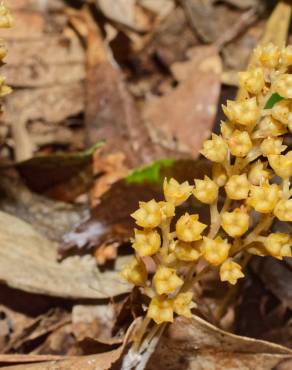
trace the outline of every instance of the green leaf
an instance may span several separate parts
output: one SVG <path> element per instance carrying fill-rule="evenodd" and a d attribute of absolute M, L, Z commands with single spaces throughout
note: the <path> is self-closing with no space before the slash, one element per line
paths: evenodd
<path fill-rule="evenodd" d="M 277 93 L 273 93 L 267 102 L 264 108 L 265 109 L 272 109 L 275 104 L 280 101 L 284 99 L 284 98 Z"/>
<path fill-rule="evenodd" d="M 162 170 L 166 168 L 171 167 L 175 161 L 171 159 L 165 159 L 163 160 L 159 160 L 152 163 L 151 164 L 141 168 L 136 169 L 125 179 L 129 183 L 135 183 L 140 184 L 145 182 L 158 184 L 162 182 L 163 181 L 162 174 Z"/>

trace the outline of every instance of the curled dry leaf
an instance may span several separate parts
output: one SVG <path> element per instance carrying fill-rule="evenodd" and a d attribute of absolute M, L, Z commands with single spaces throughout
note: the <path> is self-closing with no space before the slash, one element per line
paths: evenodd
<path fill-rule="evenodd" d="M 160 341 L 146 368 L 148 370 L 156 370 L 160 369 L 169 370 L 181 369 L 196 370 L 202 369 L 231 370 L 258 369 L 256 370 L 272 370 L 289 369 L 292 365 L 292 350 L 272 343 L 234 335 L 223 331 L 208 323 L 197 316 L 193 316 L 191 320 L 179 318 L 171 325 Z"/>
<path fill-rule="evenodd" d="M 62 263 L 57 263 L 57 245 L 40 235 L 28 224 L 14 217 L 0 211 L 0 280 L 4 282 L 11 287 L 20 289 L 29 292 L 36 293 L 65 298 L 103 298 L 121 294 L 129 290 L 128 285 L 123 283 L 120 279 L 116 271 L 106 271 L 102 273 L 97 270 L 94 259 L 89 256 L 81 258 L 76 256 L 68 259 Z"/>

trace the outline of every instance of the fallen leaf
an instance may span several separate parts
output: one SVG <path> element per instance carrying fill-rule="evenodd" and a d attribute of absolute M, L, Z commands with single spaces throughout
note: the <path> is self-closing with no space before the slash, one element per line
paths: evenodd
<path fill-rule="evenodd" d="M 30 225 L 10 215 L 0 212 L 0 237 L 1 241 L 0 246 L 0 280 L 4 282 L 9 286 L 29 292 L 36 293 L 65 298 L 104 298 L 109 297 L 127 292 L 129 289 L 128 285 L 122 282 L 117 271 L 108 271 L 100 272 L 96 267 L 94 259 L 90 256 L 69 258 L 65 261 L 61 263 L 57 263 L 57 245 L 46 239 L 35 231 Z"/>

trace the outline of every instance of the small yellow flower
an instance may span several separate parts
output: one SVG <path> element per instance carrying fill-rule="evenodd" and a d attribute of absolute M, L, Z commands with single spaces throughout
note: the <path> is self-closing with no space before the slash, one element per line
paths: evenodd
<path fill-rule="evenodd" d="M 173 300 L 173 308 L 175 313 L 182 316 L 189 318 L 193 317 L 192 316 L 191 309 L 197 306 L 192 301 L 192 299 L 193 293 L 189 292 L 184 292 L 186 293 L 181 293 L 176 296 Z"/>
<path fill-rule="evenodd" d="M 235 127 L 231 122 L 227 121 L 228 122 L 222 121 L 221 122 L 220 128 L 222 137 L 227 141 L 231 136 L 235 129 Z"/>
<path fill-rule="evenodd" d="M 279 259 L 281 259 L 284 257 L 290 257 L 292 256 L 291 251 L 292 241 L 290 235 L 283 233 L 273 233 L 264 239 L 264 245 L 268 252 L 273 256 Z"/>
<path fill-rule="evenodd" d="M 252 137 L 253 139 L 257 139 L 269 137 L 278 136 L 285 134 L 287 131 L 287 127 L 282 123 L 273 117 L 269 115 L 269 116 L 264 117 L 258 124 L 255 131 L 253 132 Z M 274 110 L 274 108 L 277 104 L 273 107 Z"/>
<path fill-rule="evenodd" d="M 273 82 L 272 87 L 272 89 L 275 91 L 281 96 L 285 98 L 290 99 L 292 98 L 292 75 L 290 74 L 282 74 L 277 77 L 277 79 Z"/>
<path fill-rule="evenodd" d="M 143 262 L 142 260 L 138 260 L 137 258 L 134 258 L 128 265 L 124 267 L 124 268 L 121 272 L 121 276 L 126 280 L 131 283 L 137 286 L 145 286 L 147 279 L 147 272 L 146 267 Z"/>
<path fill-rule="evenodd" d="M 221 164 L 217 163 L 213 163 L 212 170 L 212 177 L 214 182 L 220 187 L 224 186 L 226 184 L 227 180 L 228 179 L 227 174 L 224 168 Z"/>
<path fill-rule="evenodd" d="M 0 28 L 8 28 L 12 27 L 13 23 L 13 18 L 9 10 L 4 4 L 0 5 Z"/>
<path fill-rule="evenodd" d="M 227 106 L 222 105 L 223 110 L 228 119 L 244 126 L 254 126 L 259 116 L 259 108 L 255 97 L 240 101 L 235 101 L 227 100 Z"/>
<path fill-rule="evenodd" d="M 225 161 L 227 157 L 228 153 L 228 147 L 225 141 L 222 137 L 215 134 L 212 134 L 212 139 L 210 140 L 206 140 L 203 145 L 203 149 L 201 150 L 201 154 L 205 156 L 208 159 L 213 162 L 220 163 Z"/>
<path fill-rule="evenodd" d="M 164 181 L 163 187 L 165 198 L 168 202 L 172 203 L 176 206 L 180 205 L 181 204 L 187 200 L 191 194 L 193 187 L 186 181 L 180 185 L 175 179 L 171 178 L 168 183 L 166 177 Z"/>
<path fill-rule="evenodd" d="M 219 265 L 223 262 L 228 258 L 228 254 L 231 246 L 227 241 L 228 240 L 224 240 L 220 237 L 216 237 L 215 239 L 211 239 L 204 236 L 203 241 L 203 242 L 201 246 L 201 251 L 203 256 L 210 264 L 215 266 Z"/>
<path fill-rule="evenodd" d="M 276 184 L 271 185 L 266 182 L 258 186 L 252 185 L 250 195 L 248 199 L 248 204 L 254 208 L 257 212 L 264 213 L 269 213 L 273 211 L 281 195 L 281 192 L 278 185 Z"/>
<path fill-rule="evenodd" d="M 130 215 L 136 220 L 137 225 L 138 225 L 144 228 L 154 228 L 158 226 L 161 222 L 162 218 L 160 206 L 153 198 L 152 200 L 151 200 L 147 202 L 139 202 L 139 209 Z"/>
<path fill-rule="evenodd" d="M 260 68 L 250 68 L 249 70 L 242 72 L 239 73 L 239 82 L 240 86 L 247 90 L 249 93 L 254 94 L 258 94 L 261 92 L 265 85 L 264 74 L 263 70 Z"/>
<path fill-rule="evenodd" d="M 272 177 L 272 171 L 268 169 L 267 168 L 268 163 L 266 162 L 261 162 L 259 159 L 258 161 L 252 164 L 249 170 L 248 175 L 248 180 L 254 185 L 259 185 L 268 180 Z"/>
<path fill-rule="evenodd" d="M 287 125 L 292 122 L 292 106 L 291 101 L 287 100 L 281 100 L 274 105 L 271 112 L 273 118 L 277 120 L 281 123 L 285 125 Z"/>
<path fill-rule="evenodd" d="M 168 267 L 160 266 L 157 270 L 153 278 L 153 282 L 155 289 L 159 295 L 165 294 L 169 294 L 173 292 L 178 288 L 182 286 L 184 281 L 176 275 L 176 270 Z"/>
<path fill-rule="evenodd" d="M 160 296 L 153 297 L 148 308 L 147 314 L 147 318 L 148 317 L 154 320 L 156 324 L 160 324 L 164 322 L 173 322 L 173 304 L 172 300 L 168 299 L 164 296 L 158 297 Z"/>
<path fill-rule="evenodd" d="M 200 256 L 200 252 L 196 249 L 196 245 L 193 243 L 188 243 L 180 241 L 177 241 L 177 242 L 174 249 L 174 253 L 177 259 L 188 262 L 192 261 L 196 261 Z"/>
<path fill-rule="evenodd" d="M 252 142 L 249 135 L 246 131 L 235 130 L 230 137 L 228 141 L 228 146 L 231 153 L 233 155 L 237 157 L 245 157 L 249 152 L 252 148 Z"/>
<path fill-rule="evenodd" d="M 277 218 L 282 221 L 288 222 L 292 222 L 292 199 L 287 199 L 289 200 L 280 200 L 277 204 L 274 210 L 274 213 Z"/>
<path fill-rule="evenodd" d="M 221 281 L 227 281 L 231 284 L 234 285 L 236 284 L 238 279 L 244 277 L 244 274 L 242 273 L 241 266 L 237 263 L 232 260 L 233 259 L 228 259 L 221 265 L 220 270 L 220 277 Z"/>
<path fill-rule="evenodd" d="M 171 218 L 175 216 L 175 208 L 174 204 L 170 202 L 160 201 L 159 204 L 161 210 L 162 220 L 164 220 L 168 218 Z"/>
<path fill-rule="evenodd" d="M 271 43 L 268 44 L 264 46 L 259 46 L 255 49 L 254 53 L 257 58 L 262 64 L 264 66 L 270 68 L 274 68 L 278 66 L 280 57 L 280 51 L 278 47 Z"/>
<path fill-rule="evenodd" d="M 278 139 L 270 137 L 265 139 L 264 139 L 260 146 L 263 156 L 274 155 L 281 154 L 281 152 L 285 150 L 287 147 L 288 146 L 282 145 L 283 139 L 284 138 L 278 138 Z"/>
<path fill-rule="evenodd" d="M 227 195 L 230 199 L 237 200 L 246 199 L 248 196 L 249 191 L 250 187 L 250 184 L 245 173 L 241 175 L 234 175 L 230 177 L 225 186 L 225 190 Z"/>
<path fill-rule="evenodd" d="M 292 176 L 292 156 L 288 153 L 292 153 L 292 152 L 289 152 L 285 155 L 272 155 L 268 156 L 268 160 L 270 165 L 273 169 L 277 175 L 283 178 L 288 178 Z"/>
<path fill-rule="evenodd" d="M 201 233 L 203 232 L 203 231 L 207 226 L 199 221 L 199 216 L 195 214 L 191 215 L 187 213 L 184 214 L 184 215 L 179 218 L 176 224 L 176 234 L 177 236 L 181 241 L 190 242 L 196 241 L 202 239 Z"/>
<path fill-rule="evenodd" d="M 237 208 L 230 212 L 223 212 L 223 213 L 221 217 L 221 225 L 225 232 L 232 237 L 239 237 L 241 236 L 248 230 L 249 226 L 250 219 L 248 213 L 243 209 Z"/>
<path fill-rule="evenodd" d="M 283 66 L 287 66 L 287 67 L 292 65 L 292 46 L 290 45 L 286 46 L 288 47 L 282 49 L 281 52 L 281 63 Z"/>
<path fill-rule="evenodd" d="M 204 180 L 195 179 L 195 187 L 193 191 L 194 196 L 200 201 L 207 204 L 211 204 L 217 200 L 218 196 L 218 192 L 219 188 L 218 185 L 207 176 L 206 177 L 205 175 Z"/>
<path fill-rule="evenodd" d="M 134 237 L 132 246 L 141 257 L 148 256 L 150 256 L 157 253 L 158 252 L 160 248 L 161 242 L 160 236 L 158 232 L 154 230 L 140 230 L 134 229 L 135 235 L 135 239 Z"/>

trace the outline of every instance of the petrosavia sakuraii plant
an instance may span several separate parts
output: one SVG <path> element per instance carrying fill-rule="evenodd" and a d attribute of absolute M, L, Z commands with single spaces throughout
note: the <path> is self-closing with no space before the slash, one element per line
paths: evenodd
<path fill-rule="evenodd" d="M 289 179 L 292 175 L 292 154 L 283 143 L 284 135 L 292 131 L 292 46 L 280 49 L 272 44 L 257 47 L 254 51 L 255 62 L 245 71 L 239 73 L 239 83 L 245 94 L 240 100 L 234 101 L 228 100 L 223 110 L 227 118 L 221 125 L 221 135 L 214 134 L 203 144 L 202 155 L 212 162 L 212 176 L 194 180 L 194 184 L 179 183 L 174 179 L 165 179 L 163 187 L 165 200 L 158 202 L 153 199 L 147 202 L 140 202 L 139 209 L 132 214 L 139 228 L 134 230 L 135 236 L 131 242 L 136 254 L 130 264 L 123 269 L 122 275 L 127 281 L 139 287 L 150 299 L 144 323 L 144 330 L 152 319 L 157 324 L 173 321 L 175 314 L 191 318 L 191 310 L 196 304 L 193 300 L 192 286 L 211 268 L 218 268 L 221 281 L 236 284 L 238 280 L 244 277 L 242 262 L 247 255 L 272 256 L 278 259 L 291 256 L 292 238 L 288 233 L 269 231 L 275 219 L 286 222 L 292 222 L 292 203 L 290 183 Z M 198 214 L 185 213 L 174 222 L 177 207 L 186 201 L 191 196 L 210 207 L 210 226 L 200 222 Z M 144 261 L 144 257 L 151 257 L 156 265 L 154 276 L 148 274 Z M 223 190 L 224 205 L 218 206 L 218 194 L 221 187 Z M 198 273 L 197 266 L 199 259 L 205 260 L 205 266 Z"/>

